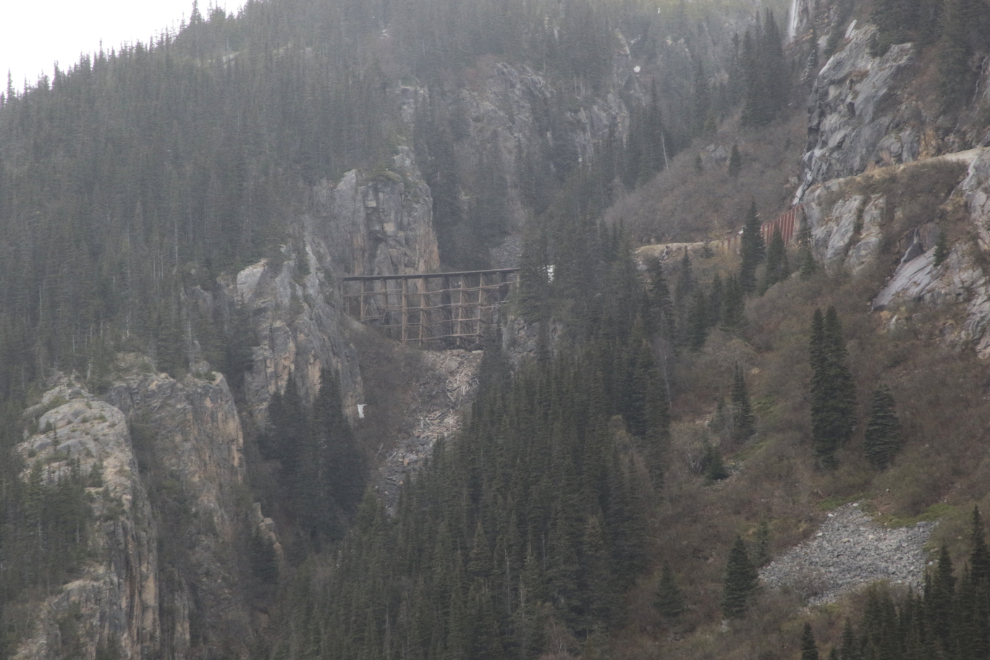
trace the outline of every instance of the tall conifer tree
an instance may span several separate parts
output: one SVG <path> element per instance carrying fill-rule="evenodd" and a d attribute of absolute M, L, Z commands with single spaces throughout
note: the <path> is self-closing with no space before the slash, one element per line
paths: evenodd
<path fill-rule="evenodd" d="M 766 255 L 766 247 L 761 232 L 761 225 L 755 202 L 753 200 L 742 233 L 740 248 L 741 260 L 739 282 L 743 292 L 747 294 L 753 293 L 756 289 L 756 274 L 757 266 L 762 263 Z"/>
<path fill-rule="evenodd" d="M 850 439 L 855 423 L 855 385 L 846 363 L 846 349 L 841 327 L 834 307 L 830 306 L 825 316 L 817 309 L 813 317 L 809 349 L 812 372 L 811 395 L 812 438 L 817 460 L 822 467 L 830 468 L 835 466 L 835 452 Z"/>
<path fill-rule="evenodd" d="M 902 443 L 901 428 L 900 423 L 895 413 L 895 405 L 893 396 L 887 386 L 880 386 L 873 393 L 871 404 L 870 417 L 865 430 L 864 447 L 867 457 L 875 468 L 879 470 L 885 469 L 899 449 Z"/>
<path fill-rule="evenodd" d="M 811 627 L 810 623 L 806 622 L 803 629 L 801 641 L 801 660 L 819 660 L 820 657 L 813 631 Z"/>
<path fill-rule="evenodd" d="M 788 260 L 785 244 L 779 227 L 775 227 L 772 236 L 770 244 L 766 252 L 766 266 L 762 289 L 760 290 L 764 291 L 773 285 L 786 279 L 790 274 L 790 266 Z"/>
<path fill-rule="evenodd" d="M 654 601 L 655 606 L 661 615 L 670 619 L 674 619 L 680 616 L 684 610 L 684 602 L 680 590 L 677 585 L 669 562 L 664 562 Z"/>
<path fill-rule="evenodd" d="M 748 601 L 758 586 L 758 574 L 750 560 L 743 539 L 737 536 L 728 556 L 723 587 L 722 611 L 727 618 L 733 619 L 742 618 L 746 612 Z"/>
<path fill-rule="evenodd" d="M 733 383 L 731 395 L 731 399 L 733 418 L 733 427 L 732 438 L 737 443 L 742 443 L 750 439 L 755 433 L 755 418 L 750 401 L 742 368 L 737 362 L 733 370 Z"/>

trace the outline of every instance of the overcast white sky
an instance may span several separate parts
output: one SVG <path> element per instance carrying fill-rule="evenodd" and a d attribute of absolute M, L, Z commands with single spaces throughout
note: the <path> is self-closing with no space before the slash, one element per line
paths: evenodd
<path fill-rule="evenodd" d="M 101 39 L 105 50 L 141 40 L 146 43 L 151 36 L 159 34 L 165 28 L 176 29 L 182 18 L 191 15 L 192 0 L 50 0 L 46 2 L 27 0 L 0 0 L 0 89 L 6 86 L 6 77 L 8 70 L 12 73 L 15 89 L 22 90 L 25 78 L 33 85 L 42 73 L 52 75 L 54 62 L 58 61 L 61 68 L 69 68 L 77 62 L 81 52 L 93 53 L 98 51 Z M 235 14 L 243 5 L 245 0 L 200 0 L 200 10 L 205 16 L 209 6 L 219 6 Z"/>

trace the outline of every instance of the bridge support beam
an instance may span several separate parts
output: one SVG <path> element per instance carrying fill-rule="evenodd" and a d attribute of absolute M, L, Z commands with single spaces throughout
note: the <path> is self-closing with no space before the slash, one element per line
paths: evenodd
<path fill-rule="evenodd" d="M 343 278 L 343 296 L 347 313 L 360 322 L 381 328 L 394 339 L 424 347 L 455 347 L 472 348 L 480 345 L 487 327 L 497 321 L 498 310 L 518 281 L 518 269 L 498 269 L 487 271 L 470 271 L 424 274 L 373 276 L 350 276 Z"/>

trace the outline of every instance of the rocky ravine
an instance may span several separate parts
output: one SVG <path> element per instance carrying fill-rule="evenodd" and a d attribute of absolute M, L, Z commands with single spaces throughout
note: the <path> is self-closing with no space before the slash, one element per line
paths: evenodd
<path fill-rule="evenodd" d="M 291 225 L 292 239 L 283 249 L 281 259 L 264 259 L 231 276 L 221 278 L 224 300 L 208 302 L 229 307 L 245 306 L 250 311 L 251 325 L 258 343 L 253 349 L 253 365 L 245 378 L 245 396 L 257 423 L 263 423 L 271 393 L 284 391 L 288 378 L 293 377 L 304 400 L 313 401 L 323 369 L 331 368 L 339 377 L 346 411 L 352 416 L 364 391 L 356 351 L 347 338 L 347 327 L 351 322 L 342 309 L 340 278 L 348 274 L 385 275 L 436 271 L 440 264 L 432 221 L 432 200 L 409 148 L 399 148 L 389 172 L 365 180 L 365 175 L 354 169 L 335 185 L 324 182 L 314 186 L 308 210 Z"/>
<path fill-rule="evenodd" d="M 423 351 L 423 369 L 405 416 L 409 423 L 398 438 L 396 447 L 385 460 L 378 474 L 378 489 L 385 494 L 387 506 L 392 510 L 397 500 L 400 488 L 412 472 L 422 466 L 424 460 L 429 457 L 437 440 L 441 438 L 451 438 L 460 430 L 462 415 L 478 387 L 477 374 L 483 351 L 450 350 L 446 351 Z"/>
<path fill-rule="evenodd" d="M 828 519 L 811 539 L 792 549 L 760 571 L 761 582 L 770 588 L 787 587 L 797 590 L 813 605 L 832 602 L 844 592 L 875 581 L 884 580 L 918 589 L 922 586 L 926 559 L 924 547 L 934 528 L 934 523 L 923 522 L 911 527 L 885 528 L 873 522 L 855 503 L 842 507 L 828 514 Z"/>

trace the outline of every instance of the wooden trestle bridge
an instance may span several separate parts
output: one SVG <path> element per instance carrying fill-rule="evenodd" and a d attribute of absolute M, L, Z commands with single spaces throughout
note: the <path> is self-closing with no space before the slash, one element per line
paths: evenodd
<path fill-rule="evenodd" d="M 415 344 L 422 348 L 476 348 L 480 346 L 487 327 L 497 322 L 499 308 L 518 283 L 518 268 L 421 274 L 363 276 L 348 276 L 343 278 L 343 297 L 347 314 L 362 323 L 378 327 L 394 340 Z"/>

